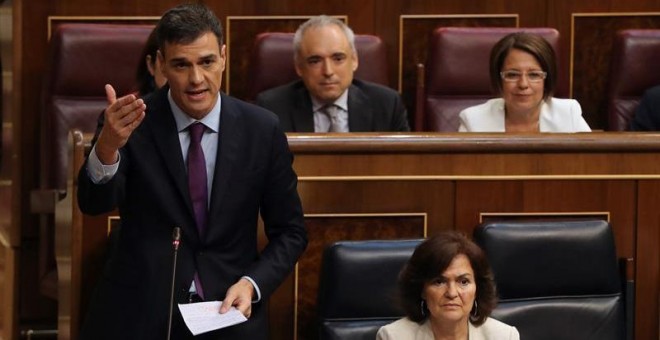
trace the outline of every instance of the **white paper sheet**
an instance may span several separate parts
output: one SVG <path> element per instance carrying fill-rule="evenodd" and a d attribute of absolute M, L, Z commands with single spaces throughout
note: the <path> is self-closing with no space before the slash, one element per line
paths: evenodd
<path fill-rule="evenodd" d="M 219 313 L 222 301 L 208 301 L 204 302 L 185 304 L 178 304 L 179 308 L 185 323 L 193 335 L 197 335 L 214 330 L 227 327 L 247 321 L 244 315 L 234 307 L 224 314 Z"/>

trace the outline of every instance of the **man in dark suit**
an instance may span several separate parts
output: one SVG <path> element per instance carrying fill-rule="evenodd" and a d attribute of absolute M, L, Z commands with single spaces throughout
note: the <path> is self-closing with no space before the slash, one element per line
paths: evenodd
<path fill-rule="evenodd" d="M 354 42 L 354 32 L 340 20 L 322 15 L 311 19 L 301 25 L 297 30 L 294 37 L 294 62 L 296 71 L 301 80 L 262 92 L 256 99 L 256 103 L 272 111 L 278 115 L 283 130 L 290 132 L 359 132 L 382 131 L 410 131 L 406 111 L 398 93 L 386 87 L 352 78 L 358 66 L 358 57 Z"/>
<path fill-rule="evenodd" d="M 221 26 L 216 16 L 202 4 L 189 4 L 175 7 L 164 14 L 156 28 L 159 42 L 158 57 L 168 84 L 143 100 L 131 95 L 118 98 L 110 84 L 106 89 L 109 104 L 99 127 L 92 151 L 79 175 L 79 206 L 84 213 L 97 214 L 119 209 L 122 227 L 116 245 L 92 300 L 82 333 L 83 339 L 164 339 L 167 331 L 173 254 L 172 233 L 174 227 L 180 227 L 182 234 L 175 280 L 175 303 L 203 300 L 222 300 L 221 314 L 233 306 L 248 318 L 247 322 L 199 336 L 194 339 L 268 339 L 266 303 L 270 295 L 291 271 L 307 242 L 300 199 L 297 193 L 297 177 L 292 168 L 292 154 L 275 115 L 263 109 L 219 93 L 226 57 Z M 172 339 L 192 338 L 175 306 Z M 260 254 L 257 249 L 257 220 L 260 213 L 269 243 Z M 202 173 L 188 174 L 201 160 Z M 196 130 L 201 141 L 193 142 Z"/>
<path fill-rule="evenodd" d="M 635 131 L 660 131 L 660 86 L 656 86 L 647 90 L 642 98 L 638 107 L 636 108 L 634 116 L 630 123 L 630 130 Z"/>

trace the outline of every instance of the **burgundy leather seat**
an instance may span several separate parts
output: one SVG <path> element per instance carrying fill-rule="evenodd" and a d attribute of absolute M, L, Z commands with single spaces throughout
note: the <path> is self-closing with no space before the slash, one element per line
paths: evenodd
<path fill-rule="evenodd" d="M 654 66 L 660 58 L 660 30 L 648 29 L 631 29 L 618 31 L 615 38 L 613 46 L 608 87 L 608 130 L 615 131 L 629 130 L 629 124 L 642 96 L 647 89 L 660 84 L 660 68 Z"/>
<path fill-rule="evenodd" d="M 254 100 L 259 93 L 265 90 L 282 85 L 298 79 L 294 66 L 293 33 L 269 32 L 260 34 L 256 37 L 251 58 L 248 95 L 248 100 Z M 355 44 L 358 52 L 359 64 L 354 76 L 359 79 L 374 82 L 385 86 L 389 86 L 386 52 L 385 45 L 379 37 L 371 35 L 355 35 Z"/>
<path fill-rule="evenodd" d="M 54 32 L 50 42 L 50 53 L 48 69 L 45 77 L 43 93 L 41 147 L 42 152 L 41 181 L 41 189 L 56 189 L 63 195 L 66 189 L 67 149 L 67 139 L 69 131 L 74 128 L 87 132 L 94 132 L 98 117 L 107 104 L 104 85 L 111 83 L 119 96 L 135 91 L 135 75 L 140 54 L 153 26 L 146 25 L 74 24 L 61 24 Z"/>
<path fill-rule="evenodd" d="M 54 256 L 54 230 L 53 225 L 54 203 L 67 195 L 68 146 L 69 130 L 76 129 L 89 133 L 94 132 L 100 114 L 107 104 L 104 87 L 105 84 L 112 84 L 119 96 L 135 91 L 135 75 L 141 52 L 153 26 L 145 25 L 75 24 L 60 24 L 54 32 L 50 40 L 48 64 L 43 85 L 41 101 L 40 166 L 39 190 L 33 191 L 31 199 L 31 211 L 42 214 L 41 222 L 39 251 L 40 261 L 40 290 L 45 295 L 57 299 L 57 279 Z"/>
<path fill-rule="evenodd" d="M 502 37 L 510 33 L 522 31 L 537 34 L 545 38 L 553 47 L 558 57 L 559 32 L 552 28 L 510 28 L 488 27 L 440 27 L 435 30 L 430 39 L 428 57 L 424 69 L 418 72 L 418 76 L 424 78 L 424 82 L 418 81 L 416 98 L 415 131 L 435 131 L 454 132 L 458 130 L 459 124 L 458 114 L 465 108 L 482 103 L 491 98 L 496 97 L 490 86 L 489 63 L 491 49 Z M 567 72 L 559 65 L 558 85 L 554 95 L 558 97 L 568 96 Z"/>

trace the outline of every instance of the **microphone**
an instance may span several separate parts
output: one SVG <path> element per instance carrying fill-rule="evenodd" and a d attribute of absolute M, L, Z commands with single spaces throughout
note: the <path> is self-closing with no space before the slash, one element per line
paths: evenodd
<path fill-rule="evenodd" d="M 172 318 L 174 301 L 175 279 L 176 275 L 177 257 L 178 250 L 180 243 L 181 235 L 181 231 L 180 227 L 174 227 L 173 232 L 172 239 L 173 253 L 172 274 L 171 285 L 170 300 L 168 317 L 168 321 L 167 340 L 170 340 L 172 327 Z"/>

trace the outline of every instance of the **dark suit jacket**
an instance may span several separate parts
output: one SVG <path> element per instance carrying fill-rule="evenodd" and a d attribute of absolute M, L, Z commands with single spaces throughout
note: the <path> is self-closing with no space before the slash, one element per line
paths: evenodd
<path fill-rule="evenodd" d="M 266 302 L 271 294 L 290 272 L 307 243 L 300 200 L 297 191 L 297 177 L 292 168 L 292 157 L 285 134 L 279 129 L 276 117 L 262 108 L 222 95 L 220 134 L 206 235 L 201 240 L 196 228 L 191 200 L 187 188 L 187 177 L 175 122 L 167 98 L 168 86 L 145 99 L 147 107 L 146 117 L 122 149 L 118 173 L 108 183 L 96 185 L 89 179 L 85 166 L 80 170 L 78 196 L 80 209 L 87 214 L 99 214 L 119 208 L 122 230 L 92 302 L 83 331 L 83 338 L 98 339 L 165 339 L 172 270 L 172 231 L 175 226 L 182 228 L 182 241 L 178 253 L 175 294 L 177 303 L 186 301 L 195 270 L 199 272 L 206 300 L 222 300 L 228 288 L 245 275 L 255 280 L 261 291 L 262 302 L 253 305 L 252 317 L 246 323 L 209 333 L 208 339 L 268 339 Z M 260 254 L 257 249 L 257 219 L 260 212 L 270 242 Z"/>
<path fill-rule="evenodd" d="M 636 110 L 633 118 L 630 124 L 630 129 L 633 131 L 660 131 L 660 86 L 656 86 L 648 90 L 647 90 L 641 100 L 639 105 Z"/>
<path fill-rule="evenodd" d="M 398 93 L 392 89 L 376 84 L 355 79 L 348 91 L 349 132 L 376 132 L 399 131 L 411 131 L 408 124 L 406 110 Z M 286 132 L 314 132 L 314 124 L 311 97 L 301 79 L 288 84 L 265 91 L 259 94 L 256 100 L 257 104 L 273 112 L 278 115 L 282 129 Z"/>

